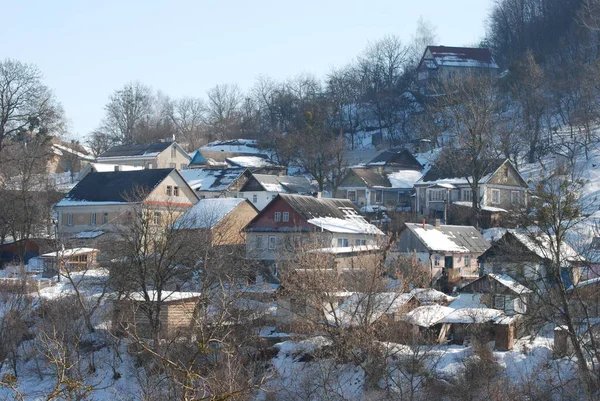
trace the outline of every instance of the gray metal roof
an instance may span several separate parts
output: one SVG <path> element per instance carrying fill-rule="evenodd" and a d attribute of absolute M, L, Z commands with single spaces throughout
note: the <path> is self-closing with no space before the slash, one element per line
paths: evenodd
<path fill-rule="evenodd" d="M 472 253 L 484 253 L 491 245 L 475 227 L 471 226 L 441 225 L 437 227 L 429 224 L 413 223 L 406 223 L 406 227 L 416 236 L 420 239 L 424 246 L 432 250 L 453 252 L 456 248 L 465 248 Z M 433 235 L 429 235 L 433 231 L 438 231 Z"/>

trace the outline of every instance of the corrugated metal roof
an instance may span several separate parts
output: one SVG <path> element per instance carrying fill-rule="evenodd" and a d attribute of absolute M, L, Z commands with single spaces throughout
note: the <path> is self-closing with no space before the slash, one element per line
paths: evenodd
<path fill-rule="evenodd" d="M 169 147 L 173 142 L 157 142 L 159 143 L 141 144 L 123 145 L 115 146 L 109 149 L 105 152 L 99 156 L 99 158 L 114 157 L 139 156 L 147 154 L 159 153 Z"/>

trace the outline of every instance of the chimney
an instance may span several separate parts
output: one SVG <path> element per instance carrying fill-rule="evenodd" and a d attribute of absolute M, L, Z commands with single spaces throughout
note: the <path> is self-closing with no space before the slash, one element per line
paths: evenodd
<path fill-rule="evenodd" d="M 321 199 L 322 197 L 322 193 L 323 192 L 319 191 L 317 193 L 317 199 Z"/>
<path fill-rule="evenodd" d="M 437 218 L 435 220 L 435 228 L 440 228 L 441 220 Z"/>
<path fill-rule="evenodd" d="M 426 221 L 426 220 L 424 217 L 422 220 L 422 228 L 425 229 Z"/>

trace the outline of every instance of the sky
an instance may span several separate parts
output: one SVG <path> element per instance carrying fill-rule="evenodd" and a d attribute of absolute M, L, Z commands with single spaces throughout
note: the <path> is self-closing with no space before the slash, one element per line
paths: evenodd
<path fill-rule="evenodd" d="M 109 96 L 127 82 L 139 81 L 173 98 L 188 96 L 205 98 L 206 91 L 217 84 L 236 83 L 244 91 L 250 89 L 258 76 L 264 75 L 281 81 L 307 72 L 322 78 L 335 67 L 340 67 L 354 59 L 367 45 L 387 35 L 395 35 L 408 44 L 415 32 L 420 17 L 435 26 L 440 45 L 453 46 L 475 45 L 485 36 L 485 21 L 493 5 L 493 0 L 369 0 L 304 0 L 300 1 L 282 0 L 175 0 L 165 1 L 143 0 L 51 0 L 0 0 L 1 19 L 3 28 L 0 37 L 0 59 L 10 58 L 37 65 L 45 77 L 43 82 L 54 91 L 65 111 L 71 138 L 82 138 L 100 125 Z"/>

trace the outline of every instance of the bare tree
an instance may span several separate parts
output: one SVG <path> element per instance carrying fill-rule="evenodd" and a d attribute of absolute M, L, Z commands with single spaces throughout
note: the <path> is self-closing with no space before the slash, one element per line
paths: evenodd
<path fill-rule="evenodd" d="M 207 105 L 207 122 L 217 139 L 227 139 L 236 137 L 239 131 L 240 117 L 240 107 L 242 100 L 241 94 L 237 85 L 232 85 L 225 84 L 218 85 L 210 89 L 207 93 L 208 100 Z"/>
<path fill-rule="evenodd" d="M 7 59 L 0 62 L 0 152 L 6 145 L 6 140 L 16 137 L 26 131 L 32 132 L 35 127 L 44 134 L 60 131 L 63 123 L 63 110 L 56 100 L 51 90 L 42 83 L 42 74 L 34 65 L 26 64 L 15 60 Z"/>

